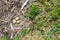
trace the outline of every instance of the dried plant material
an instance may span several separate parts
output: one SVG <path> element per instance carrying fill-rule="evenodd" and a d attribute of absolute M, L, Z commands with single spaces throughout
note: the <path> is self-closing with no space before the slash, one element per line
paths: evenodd
<path fill-rule="evenodd" d="M 15 31 L 14 30 L 14 29 L 12 25 L 12 23 L 10 23 L 10 26 L 11 30 Z"/>
<path fill-rule="evenodd" d="M 15 11 L 13 10 L 17 7 L 16 6 L 12 8 L 10 13 L 13 11 Z"/>
<path fill-rule="evenodd" d="M 2 35 L 4 34 L 0 33 L 0 37 L 4 36 Z"/>
<path fill-rule="evenodd" d="M 22 4 L 21 10 L 26 6 L 29 0 L 26 0 L 23 5 Z"/>
<path fill-rule="evenodd" d="M 12 31 L 10 39 L 14 38 L 13 37 L 13 33 Z"/>

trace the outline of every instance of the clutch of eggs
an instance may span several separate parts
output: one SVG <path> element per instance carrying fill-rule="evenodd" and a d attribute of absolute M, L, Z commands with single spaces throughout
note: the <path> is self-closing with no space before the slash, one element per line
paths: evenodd
<path fill-rule="evenodd" d="M 17 17 L 15 19 L 14 18 L 12 22 L 15 24 L 19 24 L 20 23 L 20 19 L 21 18 Z"/>

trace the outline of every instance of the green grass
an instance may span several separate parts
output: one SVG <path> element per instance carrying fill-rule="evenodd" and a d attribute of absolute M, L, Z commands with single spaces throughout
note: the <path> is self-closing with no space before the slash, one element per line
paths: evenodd
<path fill-rule="evenodd" d="M 41 4 L 44 5 L 43 7 L 44 7 L 44 11 L 42 10 L 43 11 L 43 14 L 42 14 L 42 12 L 39 12 L 38 15 L 36 15 L 34 14 L 35 12 L 33 12 L 31 13 L 31 11 L 30 10 L 28 12 L 30 12 L 30 13 L 27 13 L 28 16 L 30 15 L 33 16 L 34 15 L 35 17 L 31 17 L 33 19 L 34 22 L 31 25 L 30 27 L 31 27 L 31 29 L 32 31 L 31 32 L 35 31 L 35 30 L 40 31 L 41 34 L 40 35 L 47 35 L 47 36 L 44 36 L 45 38 L 44 40 L 54 40 L 54 38 L 52 38 L 52 35 L 55 35 L 60 33 L 60 21 L 57 21 L 57 20 L 60 20 L 59 17 L 60 17 L 60 7 L 59 7 L 59 3 L 57 2 L 58 0 L 50 0 L 49 2 L 48 1 L 40 0 L 40 2 Z M 46 29 L 44 30 L 44 28 L 49 28 L 49 29 Z M 31 8 L 34 8 L 31 6 L 31 8 L 30 9 L 32 10 Z M 31 15 L 32 13 L 33 15 Z M 55 22 L 54 20 L 56 20 Z M 58 38 L 56 38 L 57 40 Z M 45 4 L 42 4 L 45 3 Z M 46 14 L 48 14 L 46 15 Z M 55 6 L 54 6 L 55 5 Z M 31 14 L 30 14 L 31 13 Z M 29 14 L 29 15 L 28 15 Z M 44 16 L 43 15 L 44 15 Z M 49 15 L 49 16 L 48 15 Z M 47 16 L 48 16 L 48 17 Z M 48 22 L 47 22 L 48 21 Z"/>
<path fill-rule="evenodd" d="M 31 4 L 31 5 L 28 12 L 26 13 L 28 14 L 25 14 L 26 17 L 33 20 L 39 13 L 40 11 L 39 7 L 35 4 Z"/>
<path fill-rule="evenodd" d="M 13 40 L 20 40 L 19 36 L 17 35 L 16 34 L 13 38 Z"/>
<path fill-rule="evenodd" d="M 40 2 L 40 3 L 44 4 L 44 0 L 39 0 Z"/>
<path fill-rule="evenodd" d="M 8 38 L 4 36 L 2 37 L 0 37 L 0 40 L 8 40 Z"/>
<path fill-rule="evenodd" d="M 50 37 L 48 36 L 44 38 L 46 39 L 44 40 L 54 40 Z"/>
<path fill-rule="evenodd" d="M 30 31 L 30 29 L 28 28 L 23 29 L 21 32 L 22 37 L 23 36 L 27 35 Z"/>
<path fill-rule="evenodd" d="M 56 33 L 58 33 L 56 34 L 60 33 L 60 27 L 59 29 L 60 25 L 59 27 L 60 23 L 54 22 L 56 23 L 52 23 L 51 26 L 50 31 L 49 29 L 48 35 Z"/>
<path fill-rule="evenodd" d="M 54 18 L 58 18 L 60 15 L 60 8 L 57 7 L 56 9 L 51 12 L 51 17 Z"/>

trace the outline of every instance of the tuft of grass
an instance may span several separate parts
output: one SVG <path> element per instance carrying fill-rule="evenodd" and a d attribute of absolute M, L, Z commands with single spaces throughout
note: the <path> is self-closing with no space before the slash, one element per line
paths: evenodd
<path fill-rule="evenodd" d="M 22 37 L 23 36 L 27 35 L 30 31 L 30 29 L 28 28 L 23 29 L 21 32 Z"/>
<path fill-rule="evenodd" d="M 47 12 L 52 10 L 53 8 L 52 9 L 52 4 L 48 3 L 50 2 L 45 2 L 45 9 Z"/>
<path fill-rule="evenodd" d="M 40 3 L 44 4 L 44 0 L 39 0 L 40 2 Z"/>
<path fill-rule="evenodd" d="M 55 34 L 60 34 L 60 25 L 59 27 L 60 23 L 56 22 L 54 22 L 51 26 L 50 31 L 49 29 L 48 35 L 49 35 L 52 36 L 50 35 L 57 33 Z"/>
<path fill-rule="evenodd" d="M 54 19 L 58 18 L 60 15 L 60 8 L 57 7 L 55 10 L 51 11 L 51 17 Z"/>
<path fill-rule="evenodd" d="M 48 37 L 45 37 L 45 40 L 53 40 L 50 36 L 46 36 Z"/>
<path fill-rule="evenodd" d="M 29 10 L 25 16 L 28 18 L 33 20 L 36 16 L 37 15 L 38 15 L 40 11 L 39 7 L 35 4 L 31 4 L 30 8 L 29 9 Z"/>
<path fill-rule="evenodd" d="M 1 37 L 0 36 L 0 40 L 7 40 L 9 39 L 5 36 Z"/>
<path fill-rule="evenodd" d="M 56 4 L 57 4 L 58 7 L 60 7 L 60 0 L 58 0 Z"/>
<path fill-rule="evenodd" d="M 15 35 L 13 38 L 13 40 L 20 40 L 18 35 Z"/>

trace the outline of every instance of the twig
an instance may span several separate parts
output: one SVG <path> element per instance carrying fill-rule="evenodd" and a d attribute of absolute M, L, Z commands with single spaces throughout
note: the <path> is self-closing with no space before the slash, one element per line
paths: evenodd
<path fill-rule="evenodd" d="M 15 26 L 14 29 L 19 30 L 23 29 L 20 27 L 16 28 Z"/>
<path fill-rule="evenodd" d="M 14 38 L 13 37 L 13 33 L 12 31 L 10 39 Z"/>
<path fill-rule="evenodd" d="M 16 6 L 12 8 L 11 11 L 12 12 L 16 7 Z"/>
<path fill-rule="evenodd" d="M 11 40 L 13 37 L 14 29 L 12 25 L 12 23 L 10 23 L 10 26 L 13 31 L 12 32 L 10 38 Z"/>
<path fill-rule="evenodd" d="M 23 4 L 21 8 L 21 11 L 25 6 L 25 4 L 26 6 L 29 0 L 26 0 Z"/>
<path fill-rule="evenodd" d="M 12 23 L 10 23 L 10 26 L 13 31 L 14 31 L 14 29 L 12 25 Z"/>
<path fill-rule="evenodd" d="M 21 12 L 24 14 L 23 8 L 26 6 L 29 0 L 26 0 L 23 4 L 21 8 Z"/>
<path fill-rule="evenodd" d="M 22 10 L 21 12 L 24 14 L 25 12 Z"/>

